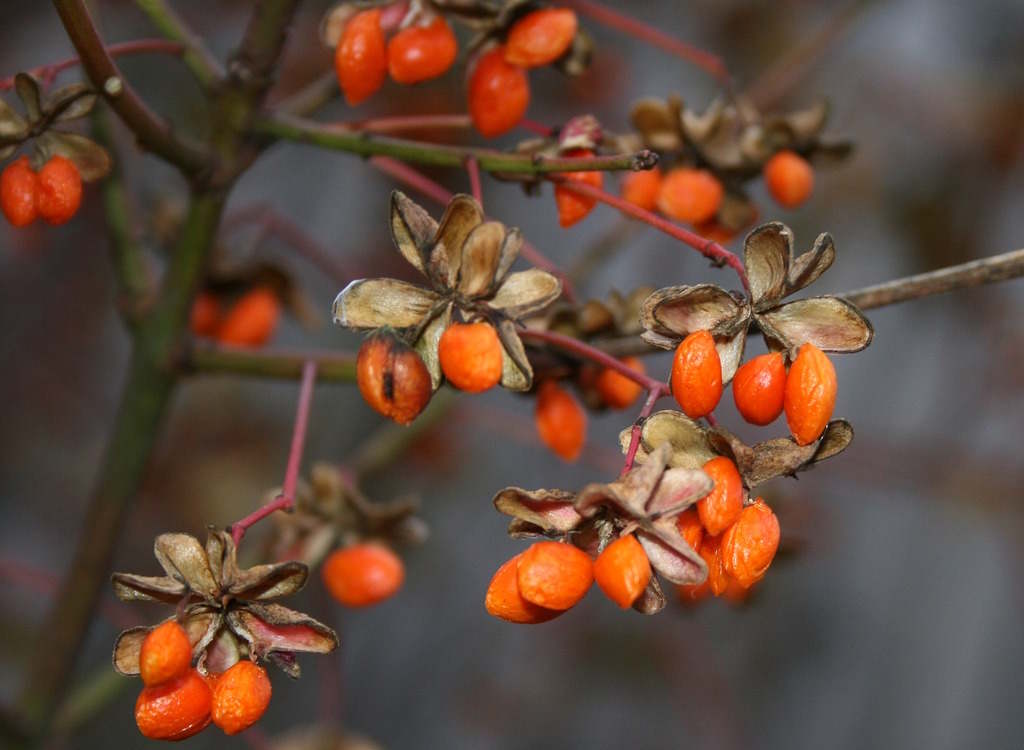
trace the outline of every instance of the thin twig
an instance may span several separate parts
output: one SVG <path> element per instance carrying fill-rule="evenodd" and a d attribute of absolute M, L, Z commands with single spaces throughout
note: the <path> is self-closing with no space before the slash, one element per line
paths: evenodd
<path fill-rule="evenodd" d="M 648 391 L 646 402 L 631 428 L 631 437 L 620 476 L 624 476 L 632 469 L 639 446 L 642 434 L 642 429 L 645 421 L 650 416 L 657 401 L 667 393 L 661 390 L 652 389 Z"/>
<path fill-rule="evenodd" d="M 466 168 L 468 175 L 471 188 L 471 193 L 474 198 L 481 206 L 483 205 L 482 190 L 479 165 L 475 157 L 467 157 L 466 164 Z"/>
<path fill-rule="evenodd" d="M 355 132 L 376 133 L 380 134 L 435 129 L 464 129 L 472 127 L 472 118 L 467 114 L 429 114 L 425 115 L 410 115 L 381 117 L 362 120 L 337 123 L 337 127 Z"/>
<path fill-rule="evenodd" d="M 186 65 L 201 84 L 205 87 L 210 88 L 225 77 L 225 72 L 220 62 L 205 45 L 200 37 L 194 33 L 164 0 L 135 0 L 136 4 L 164 36 L 183 45 L 185 49 L 183 59 Z"/>

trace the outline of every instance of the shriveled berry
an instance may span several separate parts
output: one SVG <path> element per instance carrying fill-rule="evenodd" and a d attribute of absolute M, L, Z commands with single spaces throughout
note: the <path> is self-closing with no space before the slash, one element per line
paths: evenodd
<path fill-rule="evenodd" d="M 668 171 L 661 184 L 656 205 L 662 213 L 677 220 L 693 224 L 700 224 L 713 218 L 721 205 L 724 194 L 724 189 L 718 179 L 707 170 L 681 167 Z"/>
<path fill-rule="evenodd" d="M 713 594 L 719 596 L 728 589 L 729 577 L 724 565 L 722 550 L 722 537 L 709 534 L 705 534 L 698 552 L 708 566 L 708 577 L 706 582 Z"/>
<path fill-rule="evenodd" d="M 834 367 L 826 355 L 814 345 L 808 342 L 801 346 L 788 374 L 785 385 L 784 408 L 788 425 L 798 445 L 808 445 L 819 438 L 830 420 L 834 409 L 837 392 L 837 382 Z"/>
<path fill-rule="evenodd" d="M 339 84 L 349 105 L 359 104 L 373 94 L 383 85 L 388 69 L 388 56 L 381 24 L 381 9 L 372 9 L 359 12 L 351 18 L 345 27 L 335 52 L 334 65 Z"/>
<path fill-rule="evenodd" d="M 535 412 L 535 421 L 539 437 L 544 444 L 556 454 L 566 461 L 575 461 L 579 456 L 586 439 L 587 423 L 586 413 L 576 398 L 568 391 L 559 386 L 556 382 L 551 380 L 543 382 L 538 390 Z"/>
<path fill-rule="evenodd" d="M 593 583 L 593 562 L 585 552 L 570 544 L 551 541 L 541 541 L 534 544 L 520 555 L 517 567 L 518 589 L 523 598 L 539 606 L 557 610 L 568 610 L 583 598 Z"/>
<path fill-rule="evenodd" d="M 219 327 L 221 319 L 221 305 L 216 296 L 208 292 L 200 292 L 194 299 L 190 314 L 190 329 L 195 336 L 214 337 Z"/>
<path fill-rule="evenodd" d="M 521 555 L 516 555 L 498 568 L 488 587 L 485 598 L 485 610 L 493 616 L 510 622 L 524 624 L 535 624 L 548 621 L 562 614 L 564 610 L 547 609 L 524 599 L 518 589 L 518 566 Z"/>
<path fill-rule="evenodd" d="M 207 682 L 194 668 L 183 675 L 170 681 L 144 688 L 139 694 L 135 708 L 135 719 L 140 732 L 147 738 L 161 740 L 180 740 L 194 735 L 206 727 L 211 721 L 212 694 Z"/>
<path fill-rule="evenodd" d="M 723 389 L 721 363 L 712 335 L 705 329 L 690 334 L 680 343 L 675 352 L 671 374 L 671 388 L 673 395 L 685 414 L 693 419 L 706 416 L 714 410 L 720 400 Z"/>
<path fill-rule="evenodd" d="M 783 408 L 786 380 L 786 372 L 784 358 L 781 353 L 775 352 L 755 357 L 742 365 L 737 369 L 732 382 L 732 389 L 736 408 L 744 419 L 749 423 L 762 426 L 770 424 L 781 414 Z"/>
<path fill-rule="evenodd" d="M 0 177 L 0 207 L 8 221 L 15 227 L 22 227 L 30 224 L 38 218 L 37 197 L 39 189 L 39 178 L 26 157 L 22 156 L 5 167 Z"/>
<path fill-rule="evenodd" d="M 699 551 L 704 534 L 704 528 L 696 508 L 691 507 L 679 514 L 676 518 L 676 525 L 679 532 L 690 547 L 695 551 Z"/>
<path fill-rule="evenodd" d="M 216 337 L 221 343 L 238 346 L 258 347 L 266 343 L 274 333 L 280 314 L 280 301 L 273 291 L 265 287 L 258 287 L 251 290 L 238 299 L 224 316 L 217 331 Z"/>
<path fill-rule="evenodd" d="M 663 178 L 660 168 L 656 167 L 649 170 L 630 172 L 624 176 L 621 186 L 621 197 L 628 202 L 651 212 L 655 209 Z"/>
<path fill-rule="evenodd" d="M 805 202 L 813 192 L 814 178 L 813 169 L 809 162 L 791 150 L 784 150 L 773 155 L 766 163 L 763 169 L 763 173 L 766 185 L 773 198 L 781 205 L 787 208 L 794 208 Z"/>
<path fill-rule="evenodd" d="M 719 535 L 732 525 L 739 517 L 743 507 L 743 489 L 742 480 L 734 463 L 728 457 L 718 456 L 706 462 L 702 468 L 714 481 L 714 486 L 711 492 L 697 503 L 697 510 L 702 523 L 709 534 Z"/>
<path fill-rule="evenodd" d="M 387 47 L 388 70 L 392 79 L 401 84 L 414 84 L 443 75 L 454 63 L 457 53 L 457 40 L 451 27 L 443 17 L 437 16 L 428 26 L 412 26 L 399 32 L 389 40 Z"/>
<path fill-rule="evenodd" d="M 780 528 L 777 517 L 761 498 L 757 498 L 754 503 L 744 508 L 738 520 L 722 537 L 721 555 L 724 568 L 728 575 L 743 587 L 749 587 L 764 577 L 777 551 L 780 540 Z"/>
<path fill-rule="evenodd" d="M 82 182 L 80 172 L 73 162 L 60 155 L 51 157 L 38 173 L 38 191 L 36 195 L 36 205 L 39 216 L 51 225 L 61 225 L 70 220 L 78 210 L 82 199 Z"/>
<path fill-rule="evenodd" d="M 458 389 L 473 393 L 484 392 L 500 382 L 503 368 L 503 349 L 495 329 L 486 322 L 453 323 L 441 335 L 438 346 L 438 352 L 441 368 L 449 382 Z"/>
<path fill-rule="evenodd" d="M 574 11 L 563 8 L 545 8 L 528 13 L 514 23 L 507 35 L 505 49 L 505 60 L 512 64 L 527 68 L 550 64 L 562 56 L 570 47 L 577 31 L 578 21 Z"/>
<path fill-rule="evenodd" d="M 527 110 L 530 99 L 529 81 L 524 70 L 505 61 L 503 47 L 498 46 L 480 55 L 471 73 L 468 88 L 468 102 L 471 118 L 477 131 L 485 137 L 496 137 L 509 131 L 521 121 Z"/>
<path fill-rule="evenodd" d="M 643 392 L 643 388 L 640 384 L 609 368 L 604 368 L 597 376 L 594 384 L 597 391 L 606 405 L 614 409 L 624 409 L 630 407 Z M 622 359 L 622 363 L 641 374 L 645 374 L 646 370 L 642 360 L 636 357 L 629 356 Z"/>
<path fill-rule="evenodd" d="M 391 597 L 399 590 L 404 580 L 404 566 L 401 559 L 389 548 L 380 543 L 359 543 L 333 552 L 326 560 L 322 568 L 322 576 L 325 586 L 332 597 L 345 606 L 354 607 L 370 606 Z"/>
<path fill-rule="evenodd" d="M 366 403 L 379 413 L 401 424 L 410 424 L 431 399 L 432 387 L 430 374 L 418 353 L 390 332 L 381 332 L 371 336 L 361 345 L 356 362 L 357 385 Z"/>
<path fill-rule="evenodd" d="M 248 659 L 243 659 L 218 676 L 213 687 L 212 696 L 211 716 L 213 723 L 228 735 L 233 735 L 245 730 L 257 722 L 265 712 L 271 699 L 272 691 L 271 683 L 264 669 Z"/>
<path fill-rule="evenodd" d="M 652 573 L 649 560 L 642 546 L 633 534 L 628 534 L 617 539 L 605 548 L 593 563 L 593 571 L 594 579 L 605 594 L 621 608 L 629 608 L 642 593 L 649 583 Z"/>
<path fill-rule="evenodd" d="M 192 656 L 192 646 L 185 631 L 175 620 L 169 620 L 156 627 L 147 634 L 141 645 L 139 657 L 140 676 L 146 686 L 157 685 L 184 675 L 190 668 Z"/>
<path fill-rule="evenodd" d="M 597 203 L 596 199 L 578 194 L 563 186 L 556 184 L 554 191 L 560 226 L 567 228 L 577 223 L 587 216 Z M 559 175 L 567 181 L 584 183 L 599 188 L 603 186 L 603 173 L 599 171 L 579 171 L 566 173 Z M 576 158 L 585 158 L 594 156 L 593 152 L 587 149 L 572 149 L 565 153 L 565 157 Z"/>

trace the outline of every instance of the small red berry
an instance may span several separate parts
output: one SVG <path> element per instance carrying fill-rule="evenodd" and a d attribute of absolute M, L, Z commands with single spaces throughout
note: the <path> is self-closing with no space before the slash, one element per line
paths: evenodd
<path fill-rule="evenodd" d="M 718 179 L 707 170 L 688 168 L 676 168 L 669 171 L 661 183 L 657 204 L 660 211 L 669 217 L 692 224 L 701 224 L 713 218 L 721 205 L 724 194 L 724 189 Z"/>
<path fill-rule="evenodd" d="M 586 413 L 575 397 L 551 379 L 542 383 L 538 390 L 535 412 L 535 423 L 542 442 L 565 461 L 575 461 L 579 456 L 586 439 L 587 421 Z"/>
<path fill-rule="evenodd" d="M 693 419 L 704 417 L 711 413 L 719 402 L 723 390 L 721 364 L 714 340 L 709 331 L 701 330 L 690 334 L 680 343 L 676 350 L 671 373 L 671 388 L 673 395 L 686 415 Z"/>
<path fill-rule="evenodd" d="M 243 295 L 228 311 L 221 321 L 216 337 L 222 343 L 238 346 L 258 347 L 266 343 L 273 334 L 280 316 L 280 301 L 273 291 L 265 287 L 258 287 Z"/>
<path fill-rule="evenodd" d="M 593 562 L 589 555 L 571 544 L 551 541 L 542 541 L 535 543 L 520 555 L 517 566 L 517 578 L 519 593 L 527 600 L 539 606 L 557 610 L 568 610 L 583 598 L 593 583 Z"/>
<path fill-rule="evenodd" d="M 742 480 L 734 463 L 728 457 L 718 456 L 706 462 L 702 468 L 714 481 L 714 487 L 708 495 L 697 502 L 697 510 L 702 523 L 707 532 L 712 535 L 719 535 L 735 523 L 743 508 L 743 489 Z"/>
<path fill-rule="evenodd" d="M 439 340 L 438 351 L 440 365 L 448 381 L 458 389 L 473 393 L 483 392 L 498 384 L 501 378 L 503 367 L 503 349 L 495 329 L 486 322 L 454 323 L 445 330 Z"/>
<path fill-rule="evenodd" d="M 621 186 L 621 196 L 625 201 L 651 212 L 655 209 L 663 178 L 660 168 L 656 167 L 649 170 L 630 172 L 624 177 Z"/>
<path fill-rule="evenodd" d="M 148 633 L 142 643 L 139 655 L 140 676 L 146 686 L 157 685 L 184 675 L 191 665 L 192 647 L 185 630 L 176 621 L 170 620 L 158 626 Z"/>
<path fill-rule="evenodd" d="M 340 603 L 349 607 L 361 607 L 373 605 L 390 597 L 398 591 L 404 581 L 404 566 L 401 559 L 389 548 L 380 543 L 359 543 L 333 552 L 326 560 L 322 568 L 322 577 L 329 594 Z"/>
<path fill-rule="evenodd" d="M 596 199 L 575 193 L 570 189 L 556 184 L 554 190 L 560 225 L 564 228 L 574 225 L 586 217 L 596 204 Z M 600 189 L 603 184 L 603 173 L 599 171 L 577 171 L 559 175 L 567 181 L 584 183 Z M 565 157 L 576 158 L 586 158 L 594 156 L 593 152 L 587 149 L 574 149 L 565 153 Z"/>
<path fill-rule="evenodd" d="M 721 555 L 724 568 L 728 575 L 743 587 L 748 588 L 763 578 L 777 551 L 780 540 L 780 527 L 777 517 L 761 498 L 757 498 L 753 504 L 745 507 L 736 523 L 722 536 Z"/>
<path fill-rule="evenodd" d="M 334 65 L 339 84 L 349 105 L 356 105 L 368 98 L 382 86 L 388 70 L 388 56 L 381 24 L 381 12 L 378 8 L 359 12 L 351 18 L 345 27 L 335 52 Z"/>
<path fill-rule="evenodd" d="M 214 724 L 229 736 L 248 729 L 260 719 L 269 705 L 272 694 L 272 686 L 264 669 L 248 659 L 242 659 L 217 677 L 212 690 L 211 718 Z"/>
<path fill-rule="evenodd" d="M 387 46 L 388 70 L 392 79 L 401 84 L 414 84 L 443 75 L 454 63 L 457 53 L 457 41 L 451 27 L 443 17 L 438 16 L 427 26 L 415 26 L 402 30 L 390 39 Z"/>
<path fill-rule="evenodd" d="M 642 546 L 632 533 L 619 538 L 607 546 L 596 559 L 593 564 L 594 579 L 605 594 L 620 607 L 624 609 L 630 607 L 643 592 L 650 580 L 652 572 L 649 560 Z"/>
<path fill-rule="evenodd" d="M 786 380 L 785 360 L 781 353 L 774 352 L 755 357 L 738 368 L 732 382 L 734 400 L 738 411 L 747 422 L 761 426 L 768 425 L 780 415 L 783 409 Z"/>
<path fill-rule="evenodd" d="M 606 405 L 614 409 L 626 409 L 634 403 L 643 391 L 643 387 L 635 381 L 628 378 L 616 371 L 605 367 L 597 376 L 594 384 L 597 391 Z M 646 370 L 642 361 L 636 357 L 629 356 L 622 359 L 622 363 L 641 374 L 645 374 Z"/>
<path fill-rule="evenodd" d="M 498 46 L 480 55 L 470 75 L 468 97 L 470 114 L 477 131 L 485 137 L 496 137 L 511 130 L 521 121 L 527 110 L 530 99 L 529 83 L 525 71 L 521 68 L 505 61 L 503 47 Z"/>
<path fill-rule="evenodd" d="M 813 169 L 809 162 L 791 150 L 784 150 L 773 155 L 764 166 L 763 172 L 766 185 L 773 198 L 782 206 L 788 208 L 798 207 L 808 199 L 813 191 L 814 177 Z"/>
<path fill-rule="evenodd" d="M 539 606 L 525 599 L 519 592 L 518 579 L 518 567 L 521 554 L 505 562 L 495 573 L 488 587 L 485 598 L 485 610 L 493 616 L 510 622 L 524 624 L 536 624 L 548 621 L 562 614 L 564 610 L 555 610 Z"/>
<path fill-rule="evenodd" d="M 830 420 L 834 409 L 837 392 L 837 384 L 835 370 L 830 360 L 820 349 L 808 342 L 802 345 L 790 369 L 785 385 L 784 408 L 788 425 L 798 445 L 808 445 L 819 438 Z"/>
<path fill-rule="evenodd" d="M 569 49 L 576 34 L 578 22 L 574 11 L 563 8 L 544 8 L 527 14 L 514 23 L 507 36 L 505 48 L 505 61 L 526 68 L 548 65 L 558 59 Z"/>
<path fill-rule="evenodd" d="M 82 182 L 79 170 L 69 159 L 58 155 L 51 158 L 38 173 L 39 188 L 36 197 L 37 210 L 40 217 L 52 225 L 62 225 L 74 216 L 80 206 L 82 198 Z"/>
<path fill-rule="evenodd" d="M 38 176 L 32 168 L 27 157 L 22 156 L 5 167 L 0 177 L 0 207 L 8 221 L 15 227 L 22 227 L 31 224 L 38 217 L 37 198 L 39 187 Z"/>
<path fill-rule="evenodd" d="M 190 314 L 190 329 L 195 336 L 210 337 L 215 335 L 220 324 L 221 316 L 221 305 L 216 296 L 208 292 L 200 292 L 194 299 Z"/>
<path fill-rule="evenodd" d="M 380 332 L 371 336 L 361 345 L 356 362 L 357 385 L 366 403 L 379 413 L 401 424 L 410 424 L 431 399 L 432 387 L 430 374 L 418 353 L 391 333 Z"/>

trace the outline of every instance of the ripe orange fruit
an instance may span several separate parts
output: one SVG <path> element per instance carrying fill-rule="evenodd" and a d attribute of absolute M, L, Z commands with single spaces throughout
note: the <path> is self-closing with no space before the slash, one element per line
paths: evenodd
<path fill-rule="evenodd" d="M 736 580 L 730 577 L 728 585 L 725 591 L 722 595 L 723 598 L 735 604 L 742 604 L 747 600 L 752 592 L 752 587 L 745 587 Z"/>
<path fill-rule="evenodd" d="M 757 498 L 754 503 L 744 508 L 738 520 L 722 537 L 721 556 L 724 568 L 728 575 L 743 587 L 748 588 L 763 578 L 777 551 L 780 540 L 780 528 L 777 517 L 761 498 Z"/>
<path fill-rule="evenodd" d="M 200 292 L 194 299 L 190 314 L 190 329 L 195 336 L 210 337 L 215 335 L 220 324 L 221 314 L 221 305 L 216 296 L 208 292 Z"/>
<path fill-rule="evenodd" d="M 527 68 L 546 65 L 560 58 L 570 47 L 577 31 L 577 17 L 573 11 L 565 8 L 545 8 L 528 13 L 514 23 L 507 35 L 504 57 L 506 61 L 512 64 Z"/>
<path fill-rule="evenodd" d="M 51 157 L 38 173 L 38 191 L 36 195 L 36 206 L 39 216 L 52 225 L 62 225 L 74 216 L 80 206 L 82 198 L 82 181 L 78 168 L 68 159 L 60 155 Z"/>
<path fill-rule="evenodd" d="M 488 390 L 500 381 L 503 368 L 503 350 L 498 335 L 492 326 L 485 322 L 453 323 L 443 332 L 438 345 L 438 352 L 441 368 L 449 382 L 460 390 L 476 393 Z"/>
<path fill-rule="evenodd" d="M 380 24 L 381 12 L 378 8 L 359 12 L 351 18 L 345 27 L 335 52 L 334 65 L 339 84 L 349 105 L 355 105 L 365 100 L 382 86 L 388 69 L 388 56 L 383 32 Z"/>
<path fill-rule="evenodd" d="M 587 415 L 578 401 L 571 393 L 560 387 L 555 381 L 547 380 L 539 386 L 535 410 L 535 421 L 539 437 L 544 444 L 565 461 L 575 461 L 579 456 L 585 442 L 587 426 Z"/>
<path fill-rule="evenodd" d="M 740 366 L 735 373 L 732 383 L 733 394 L 736 407 L 743 418 L 749 423 L 762 426 L 770 424 L 781 414 L 783 407 L 786 379 L 785 359 L 781 353 L 774 352 L 757 356 Z"/>
<path fill-rule="evenodd" d="M 690 334 L 678 345 L 674 357 L 670 382 L 673 395 L 685 414 L 694 420 L 712 413 L 719 401 L 723 390 L 721 363 L 712 335 L 705 329 Z"/>
<path fill-rule="evenodd" d="M 185 631 L 176 621 L 170 620 L 160 625 L 148 633 L 141 646 L 139 660 L 141 678 L 146 687 L 163 683 L 185 674 L 191 665 L 192 647 Z"/>
<path fill-rule="evenodd" d="M 676 585 L 676 591 L 679 598 L 684 604 L 695 604 L 707 598 L 713 594 L 709 583 L 706 579 L 702 584 L 682 585 Z"/>
<path fill-rule="evenodd" d="M 662 213 L 677 220 L 693 224 L 700 224 L 708 221 L 715 216 L 722 202 L 724 191 L 723 186 L 716 177 L 707 170 L 679 167 L 669 171 L 662 181 L 657 200 L 657 206 Z"/>
<path fill-rule="evenodd" d="M 704 529 L 696 508 L 691 507 L 681 513 L 676 518 L 676 525 L 679 532 L 683 537 L 689 546 L 695 551 L 699 551 L 704 534 Z"/>
<path fill-rule="evenodd" d="M 523 598 L 539 606 L 557 610 L 568 610 L 583 598 L 593 583 L 593 562 L 585 552 L 570 544 L 551 541 L 543 541 L 535 543 L 520 555 L 517 566 L 518 589 Z"/>
<path fill-rule="evenodd" d="M 37 196 L 39 189 L 39 177 L 32 168 L 27 157 L 22 156 L 5 167 L 0 177 L 0 207 L 8 221 L 15 227 L 22 227 L 31 224 L 38 217 Z"/>
<path fill-rule="evenodd" d="M 432 387 L 430 374 L 418 353 L 391 333 L 375 333 L 363 343 L 357 356 L 356 369 L 358 388 L 367 404 L 380 414 L 402 424 L 410 424 L 431 399 Z"/>
<path fill-rule="evenodd" d="M 655 209 L 663 178 L 660 168 L 656 167 L 650 170 L 630 172 L 625 175 L 621 185 L 621 197 L 628 202 L 651 212 Z"/>
<path fill-rule="evenodd" d="M 280 301 L 273 291 L 265 287 L 257 287 L 240 297 L 223 317 L 217 331 L 216 337 L 221 343 L 238 346 L 258 347 L 266 343 L 274 332 L 280 315 Z"/>
<path fill-rule="evenodd" d="M 404 566 L 401 559 L 390 548 L 378 543 L 368 542 L 352 545 L 333 552 L 326 560 L 322 568 L 323 581 L 329 593 L 341 604 L 350 607 L 360 607 L 372 605 L 391 597 L 399 590 L 404 581 Z"/>
<path fill-rule="evenodd" d="M 271 699 L 272 689 L 271 683 L 264 669 L 248 659 L 243 659 L 218 676 L 212 691 L 211 715 L 213 723 L 228 735 L 234 735 L 254 725 L 265 712 Z"/>
<path fill-rule="evenodd" d="M 594 384 L 604 403 L 612 409 L 625 409 L 632 405 L 644 390 L 640 384 L 611 369 L 605 368 L 598 375 Z M 629 356 L 622 359 L 623 364 L 640 373 L 645 374 L 646 370 L 642 361 L 638 357 Z"/>
<path fill-rule="evenodd" d="M 529 81 L 524 70 L 505 61 L 503 47 L 498 46 L 480 55 L 471 73 L 468 88 L 468 102 L 471 118 L 478 132 L 485 137 L 496 137 L 514 128 L 525 115 L 530 99 Z"/>
<path fill-rule="evenodd" d="M 807 200 L 813 191 L 814 177 L 813 168 L 807 160 L 790 150 L 784 150 L 773 155 L 766 163 L 763 169 L 763 173 L 766 185 L 773 198 L 781 205 L 787 208 L 795 208 Z"/>
<path fill-rule="evenodd" d="M 709 534 L 705 534 L 698 552 L 704 560 L 708 568 L 708 576 L 706 583 L 716 597 L 726 591 L 729 583 L 729 577 L 724 566 L 722 550 L 722 537 Z"/>
<path fill-rule="evenodd" d="M 566 228 L 577 223 L 587 216 L 597 203 L 596 199 L 578 194 L 556 183 L 554 191 L 560 226 Z M 585 183 L 598 188 L 603 186 L 603 173 L 599 171 L 574 172 L 562 173 L 561 177 L 569 181 Z M 594 156 L 593 152 L 587 149 L 573 149 L 566 152 L 564 156 L 576 158 Z"/>
<path fill-rule="evenodd" d="M 181 740 L 196 734 L 209 724 L 212 701 L 211 689 L 203 678 L 194 668 L 181 676 L 168 682 L 146 687 L 139 694 L 135 708 L 135 720 L 140 731 L 146 738 L 162 740 Z"/>
<path fill-rule="evenodd" d="M 649 583 L 652 573 L 650 563 L 642 546 L 632 533 L 620 537 L 605 548 L 593 563 L 593 577 L 604 593 L 621 608 L 629 608 L 642 593 Z"/>
<path fill-rule="evenodd" d="M 810 342 L 801 345 L 795 360 L 792 364 L 785 385 L 784 408 L 788 425 L 798 445 L 807 445 L 819 438 L 830 419 L 834 409 L 837 392 L 837 382 L 834 367 L 826 355 Z"/>
<path fill-rule="evenodd" d="M 697 510 L 702 523 L 709 534 L 718 535 L 730 527 L 739 517 L 743 507 L 743 489 L 742 480 L 734 463 L 728 457 L 718 456 L 706 462 L 702 468 L 715 482 L 713 489 L 707 496 L 697 502 Z"/>
<path fill-rule="evenodd" d="M 548 621 L 562 614 L 561 610 L 548 609 L 529 602 L 521 596 L 518 586 L 518 566 L 521 555 L 516 555 L 498 568 L 488 587 L 485 598 L 485 609 L 491 615 L 510 622 L 524 624 L 535 624 Z"/>
<path fill-rule="evenodd" d="M 443 17 L 438 16 L 427 26 L 412 26 L 399 32 L 388 41 L 387 48 L 388 70 L 392 79 L 401 84 L 414 84 L 443 75 L 454 63 L 457 53 L 457 40 L 451 27 Z"/>

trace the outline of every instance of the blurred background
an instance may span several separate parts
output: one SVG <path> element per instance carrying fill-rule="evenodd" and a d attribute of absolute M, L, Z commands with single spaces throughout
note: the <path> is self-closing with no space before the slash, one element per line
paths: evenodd
<path fill-rule="evenodd" d="M 269 747 L 286 733 L 323 721 L 390 748 L 682 747 L 701 748 L 1022 747 L 1024 718 L 1017 707 L 1024 657 L 1020 638 L 1024 398 L 1024 284 L 1016 281 L 871 311 L 877 337 L 868 351 L 834 358 L 840 385 L 836 414 L 852 420 L 858 437 L 846 453 L 809 473 L 762 488 L 782 521 L 784 544 L 798 551 L 779 560 L 743 607 L 715 599 L 690 609 L 673 600 L 656 618 L 620 611 L 596 592 L 569 614 L 540 628 L 518 627 L 486 616 L 481 600 L 493 570 L 525 545 L 507 538 L 490 498 L 503 486 L 577 488 L 614 477 L 621 463 L 616 437 L 633 413 L 592 415 L 587 448 L 578 464 L 564 465 L 534 437 L 531 401 L 503 391 L 464 397 L 394 465 L 369 477 L 362 488 L 375 500 L 418 492 L 432 536 L 420 547 L 403 550 L 408 579 L 399 596 L 367 611 L 347 611 L 328 601 L 316 576 L 294 603 L 336 628 L 343 644 L 333 656 L 300 658 L 305 676 L 295 684 L 276 672 L 271 708 L 249 739 L 206 732 L 188 741 L 192 747 Z M 823 230 L 834 235 L 838 259 L 814 293 L 838 292 L 1024 246 L 1024 5 L 1014 0 L 845 2 L 696 0 L 618 3 L 619 9 L 724 57 L 740 88 L 762 86 L 782 108 L 831 100 L 830 133 L 856 142 L 850 161 L 818 170 L 815 194 L 799 211 L 777 210 L 760 184 L 754 189 L 763 217 L 791 225 L 801 251 Z M 39 630 L 54 583 L 66 568 L 103 451 L 128 362 L 129 339 L 117 314 L 99 191 L 91 186 L 79 216 L 63 227 L 0 228 L 0 392 L 5 395 L 0 440 L 0 703 L 13 704 L 29 660 L 47 645 Z M 248 512 L 284 476 L 297 384 L 206 375 L 183 382 L 115 555 L 114 569 L 156 574 L 151 541 L 159 532 L 224 525 Z M 389 242 L 386 199 L 394 183 L 353 156 L 285 144 L 271 149 L 238 184 L 228 212 L 263 201 L 298 223 L 354 275 L 410 274 Z M 603 205 L 572 230 L 560 230 L 549 187 L 534 197 L 484 176 L 485 207 L 566 268 L 612 231 L 626 238 L 607 263 L 581 284 L 584 298 L 651 283 L 731 282 L 696 254 L 647 227 L 621 228 L 622 219 Z M 591 71 L 572 81 L 547 68 L 533 73 L 530 118 L 549 124 L 591 111 L 610 129 L 625 129 L 632 100 L 675 93 L 700 110 L 718 93 L 712 79 L 688 64 L 582 19 L 598 45 Z M 108 653 L 120 627 L 156 620 L 157 612 L 121 604 L 107 592 L 73 676 L 76 703 L 53 747 L 146 747 L 131 718 L 138 682 L 112 675 Z M 345 462 L 382 423 L 350 384 L 317 387 L 305 461 Z M 0 73 L 9 74 L 67 57 L 72 50 L 49 3 L 4 2 L 0 36 Z M 325 324 L 313 331 L 286 320 L 274 345 L 354 351 L 360 339 L 327 323 L 338 286 L 273 237 L 255 251 L 292 269 Z M 135 150 L 120 130 L 120 152 L 144 239 L 155 251 L 163 219 L 183 203 L 187 188 L 172 170 Z M 122 58 L 123 71 L 153 106 L 187 132 L 202 116 L 202 95 L 179 61 L 166 56 Z M 415 93 L 390 84 L 353 114 L 338 100 L 321 113 L 324 120 L 419 112 L 465 112 L 462 67 Z M 330 69 L 315 29 L 329 3 L 309 0 L 301 5 L 277 88 L 282 95 Z M 238 0 L 172 3 L 222 58 L 237 42 L 252 4 Z M 94 2 L 107 42 L 157 35 L 133 2 Z M 431 173 L 451 190 L 469 190 L 463 171 Z M 726 397 L 719 418 L 750 438 Z M 448 130 L 423 137 L 479 143 L 472 134 Z M 234 252 L 250 252 L 242 230 L 224 241 Z M 668 358 L 649 358 L 648 372 L 668 372 Z"/>

